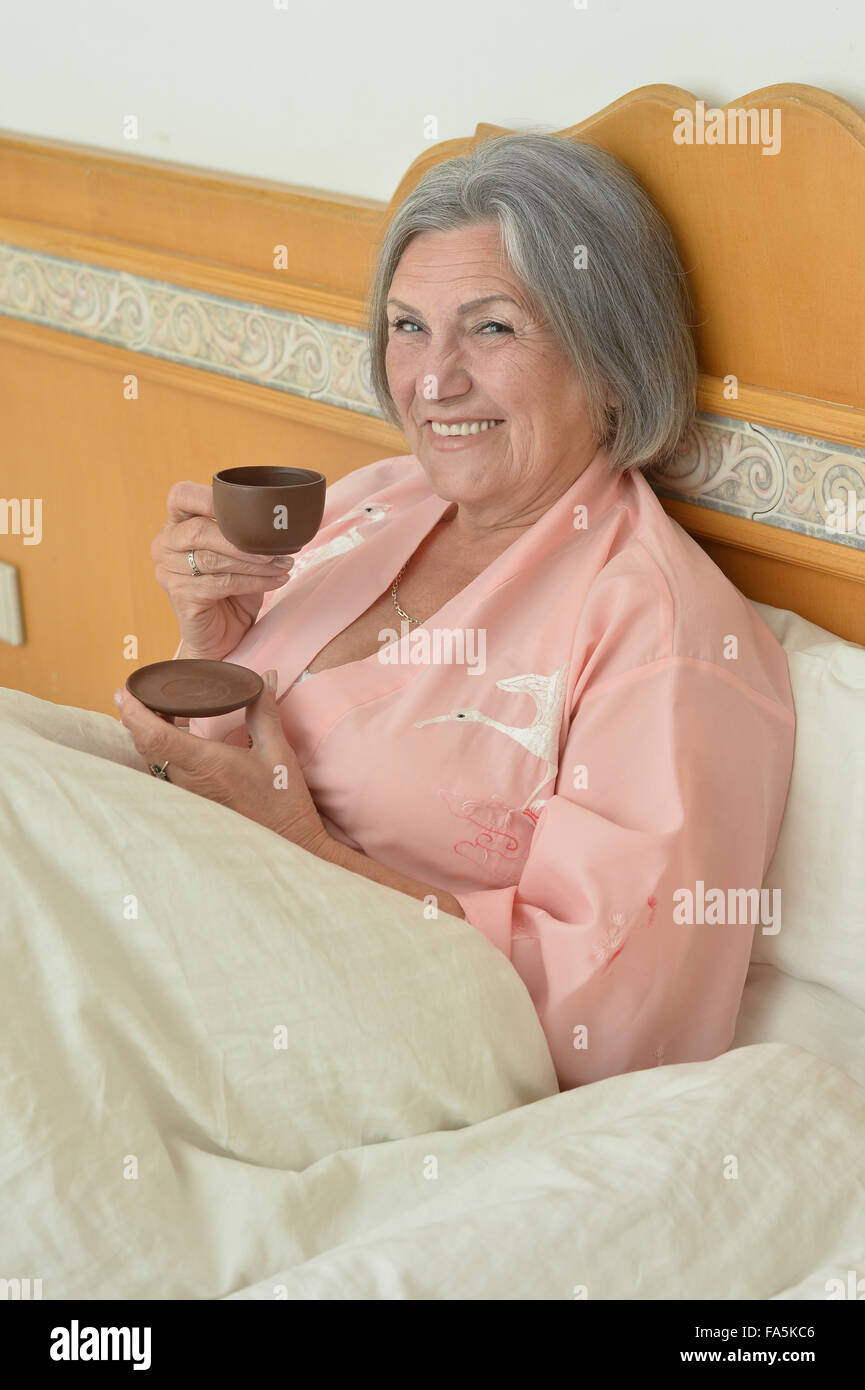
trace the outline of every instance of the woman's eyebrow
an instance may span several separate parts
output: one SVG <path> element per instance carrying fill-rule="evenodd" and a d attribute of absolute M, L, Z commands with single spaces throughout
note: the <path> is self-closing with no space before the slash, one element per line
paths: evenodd
<path fill-rule="evenodd" d="M 457 313 L 461 315 L 481 306 L 496 301 L 504 301 L 512 303 L 517 307 L 521 307 L 512 297 L 502 294 L 493 294 L 470 301 L 458 306 Z M 389 298 L 387 302 L 407 311 L 422 316 L 419 310 L 395 298 Z"/>

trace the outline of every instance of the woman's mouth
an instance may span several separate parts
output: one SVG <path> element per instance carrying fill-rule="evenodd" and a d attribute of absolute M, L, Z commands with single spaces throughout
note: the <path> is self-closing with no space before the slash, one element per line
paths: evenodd
<path fill-rule="evenodd" d="M 500 419 L 487 418 L 470 420 L 441 421 L 433 419 L 427 422 L 432 437 L 430 442 L 436 447 L 454 448 L 473 444 L 503 423 Z"/>

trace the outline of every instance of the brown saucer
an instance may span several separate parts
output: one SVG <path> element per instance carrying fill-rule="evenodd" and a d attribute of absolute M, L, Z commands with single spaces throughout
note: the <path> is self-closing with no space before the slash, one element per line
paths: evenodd
<path fill-rule="evenodd" d="M 209 717 L 228 713 L 250 704 L 263 690 L 263 680 L 256 672 L 237 664 L 213 660 L 179 659 L 153 663 L 131 672 L 125 687 L 147 707 L 159 714 L 195 718 Z"/>

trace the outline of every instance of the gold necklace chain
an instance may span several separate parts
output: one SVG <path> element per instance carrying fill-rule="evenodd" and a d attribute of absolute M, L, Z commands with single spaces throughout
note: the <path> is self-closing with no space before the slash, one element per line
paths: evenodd
<path fill-rule="evenodd" d="M 411 624 L 422 625 L 421 620 L 412 617 L 406 613 L 400 605 L 397 598 L 398 586 L 407 568 L 408 560 L 400 570 L 394 581 L 392 588 L 392 599 L 397 612 L 401 618 Z"/>

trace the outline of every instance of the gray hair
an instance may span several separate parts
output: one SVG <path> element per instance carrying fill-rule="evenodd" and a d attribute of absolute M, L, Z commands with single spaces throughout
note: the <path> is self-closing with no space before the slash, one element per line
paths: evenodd
<path fill-rule="evenodd" d="M 662 464 L 672 456 L 694 421 L 697 365 L 691 326 L 692 302 L 671 231 L 642 187 L 626 167 L 601 148 L 554 134 L 518 133 L 487 138 L 468 153 L 432 166 L 399 206 L 386 231 L 370 288 L 369 323 L 372 386 L 385 418 L 401 428 L 401 420 L 388 388 L 385 363 L 389 327 L 386 304 L 396 267 L 409 241 L 421 232 L 452 230 L 480 223 L 498 222 L 504 255 L 579 374 L 595 439 L 607 448 L 612 466 L 622 470 Z M 574 255 L 577 246 L 586 247 L 586 269 L 575 269 Z"/>

